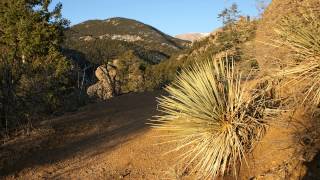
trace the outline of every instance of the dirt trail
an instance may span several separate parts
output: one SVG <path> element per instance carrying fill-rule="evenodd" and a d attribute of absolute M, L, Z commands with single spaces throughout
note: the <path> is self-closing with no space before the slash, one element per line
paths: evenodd
<path fill-rule="evenodd" d="M 145 124 L 152 116 L 157 114 L 156 107 L 156 97 L 160 95 L 160 92 L 129 94 L 114 98 L 109 101 L 92 104 L 85 107 L 76 112 L 67 114 L 60 117 L 43 122 L 41 127 L 28 136 L 20 137 L 0 146 L 0 179 L 119 179 L 197 179 L 188 169 L 183 172 L 174 169 L 178 154 L 173 153 L 162 155 L 173 148 L 174 144 L 164 145 L 156 145 L 160 140 L 157 136 L 162 135 L 157 131 L 153 130 Z M 290 144 L 288 140 L 283 140 L 281 144 L 276 142 L 288 136 L 287 127 L 278 129 L 269 127 L 266 135 L 248 159 L 249 166 L 244 166 L 240 179 L 284 179 L 277 175 L 285 178 L 288 168 L 288 159 L 292 153 L 292 148 L 285 148 Z M 295 169 L 297 176 L 302 179 L 303 172 L 295 168 L 289 169 Z M 317 169 L 312 171 L 311 177 L 317 177 Z M 312 168 L 317 164 L 316 159 Z M 226 177 L 223 179 L 235 179 Z"/>
<path fill-rule="evenodd" d="M 19 154 L 19 159 L 9 159 L 6 166 L 0 170 L 1 174 L 4 179 L 100 179 L 120 179 L 124 178 L 135 179 L 155 179 L 166 176 L 175 176 L 175 172 L 168 172 L 168 163 L 172 163 L 172 157 L 168 156 L 161 156 L 161 154 L 167 150 L 165 146 L 155 146 L 157 133 L 150 130 L 146 124 L 147 120 L 156 114 L 156 101 L 155 97 L 159 95 L 159 93 L 130 94 L 115 98 L 107 102 L 101 102 L 87 106 L 78 112 L 68 114 L 61 117 L 44 122 L 43 125 L 47 130 L 45 136 L 42 130 L 37 137 L 36 135 L 13 141 L 8 143 L 0 149 L 3 153 L 9 155 L 13 153 Z"/>

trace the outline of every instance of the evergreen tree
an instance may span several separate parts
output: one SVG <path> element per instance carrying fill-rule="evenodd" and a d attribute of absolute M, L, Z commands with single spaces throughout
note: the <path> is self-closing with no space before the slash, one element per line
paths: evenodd
<path fill-rule="evenodd" d="M 229 8 L 225 8 L 219 15 L 218 13 L 218 18 L 222 20 L 224 27 L 228 26 L 233 25 L 237 22 L 240 17 L 240 11 L 238 9 L 238 5 L 235 3 L 233 3 Z"/>
<path fill-rule="evenodd" d="M 236 3 L 233 3 L 230 7 L 223 10 L 218 16 L 218 18 L 220 18 L 223 23 L 223 31 L 219 33 L 218 38 L 218 42 L 222 44 L 223 46 L 222 50 L 220 51 L 225 51 L 234 48 L 236 52 L 237 50 L 235 57 L 233 57 L 237 60 L 239 60 L 241 52 L 239 52 L 239 47 L 237 47 L 240 43 L 241 45 L 240 36 L 241 36 L 239 31 L 238 30 L 237 23 L 238 23 L 241 16 L 240 17 L 240 12 Z"/>
<path fill-rule="evenodd" d="M 53 10 L 49 11 L 50 0 L 2 0 L 0 3 L 0 50 L 1 54 L 0 65 L 0 111 L 1 127 L 5 128 L 16 125 L 24 120 L 31 120 L 34 115 L 52 111 L 60 104 L 59 96 L 68 90 L 69 82 L 68 76 L 71 68 L 70 64 L 60 52 L 60 45 L 63 40 L 63 31 L 68 25 L 68 21 L 61 17 L 62 4 L 57 4 Z"/>

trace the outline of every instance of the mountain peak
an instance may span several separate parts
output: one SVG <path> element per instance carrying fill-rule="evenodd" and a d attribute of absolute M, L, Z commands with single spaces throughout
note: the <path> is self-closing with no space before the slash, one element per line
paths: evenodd
<path fill-rule="evenodd" d="M 198 33 L 194 32 L 192 33 L 188 33 L 176 35 L 175 38 L 176 38 L 189 41 L 193 42 L 196 41 L 200 40 L 210 35 L 210 33 Z"/>

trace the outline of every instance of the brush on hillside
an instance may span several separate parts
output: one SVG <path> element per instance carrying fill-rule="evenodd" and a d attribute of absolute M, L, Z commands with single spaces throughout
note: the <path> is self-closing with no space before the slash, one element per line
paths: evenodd
<path fill-rule="evenodd" d="M 279 24 L 275 31 L 280 37 L 280 39 L 276 41 L 276 44 L 287 47 L 292 50 L 294 55 L 293 59 L 285 64 L 286 65 L 278 75 L 279 77 L 287 79 L 286 82 L 289 83 L 295 82 L 296 84 L 303 85 L 302 91 L 304 91 L 306 95 L 303 101 L 304 103 L 307 99 L 311 98 L 313 103 L 317 105 L 320 103 L 320 15 L 319 11 L 314 9 L 315 7 L 308 6 L 308 8 L 301 6 L 300 9 L 300 15 L 291 15 L 283 19 Z"/>

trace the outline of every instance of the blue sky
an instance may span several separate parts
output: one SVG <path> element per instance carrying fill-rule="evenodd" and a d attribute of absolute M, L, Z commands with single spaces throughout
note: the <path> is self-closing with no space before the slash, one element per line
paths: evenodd
<path fill-rule="evenodd" d="M 112 17 L 124 17 L 134 19 L 150 25 L 168 34 L 173 35 L 190 32 L 209 32 L 221 26 L 221 22 L 217 20 L 217 15 L 225 8 L 230 6 L 234 2 L 238 3 L 240 11 L 245 15 L 257 16 L 258 14 L 255 4 L 255 0 L 53 0 L 53 4 L 60 2 L 63 4 L 63 9 L 62 13 L 64 17 L 70 20 L 72 25 L 91 19 L 106 19 Z"/>

